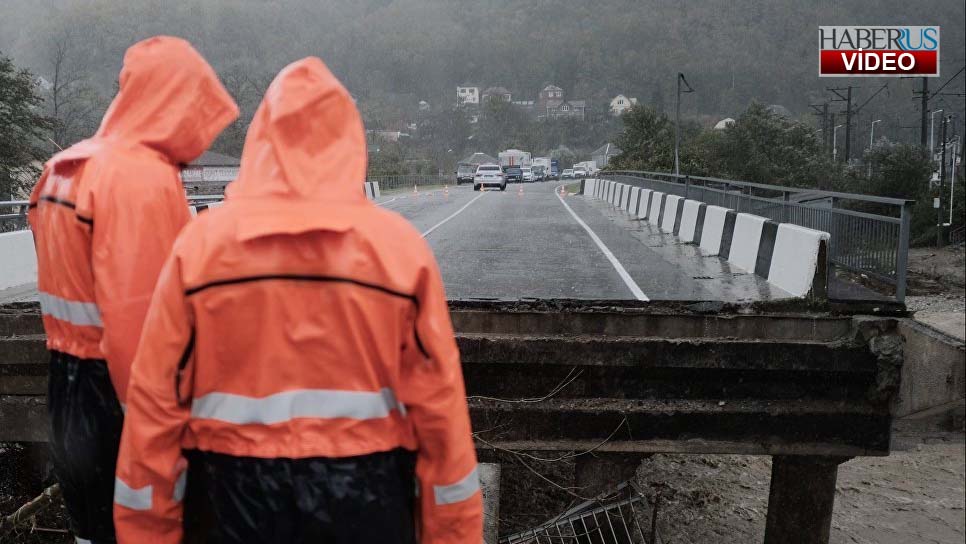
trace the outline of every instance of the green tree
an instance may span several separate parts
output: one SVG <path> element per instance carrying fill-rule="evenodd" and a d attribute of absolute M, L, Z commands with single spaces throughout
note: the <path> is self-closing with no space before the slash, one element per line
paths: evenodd
<path fill-rule="evenodd" d="M 41 170 L 41 162 L 47 158 L 48 153 L 43 143 L 47 133 L 53 126 L 49 118 L 43 115 L 42 100 L 35 86 L 33 76 L 26 69 L 18 69 L 10 59 L 0 54 L 0 199 L 5 199 L 15 196 L 21 196 L 33 182 Z"/>
<path fill-rule="evenodd" d="M 753 103 L 735 121 L 721 132 L 721 137 L 709 139 L 710 146 L 704 151 L 710 155 L 704 158 L 704 164 L 708 165 L 722 177 L 761 183 L 801 187 L 831 188 L 831 182 L 841 176 L 840 170 L 826 155 L 819 140 L 811 127 L 775 114 L 759 103 Z"/>
<path fill-rule="evenodd" d="M 636 105 L 622 115 L 624 129 L 617 138 L 615 143 L 623 152 L 613 159 L 609 165 L 613 169 L 672 171 L 674 162 L 674 130 L 673 123 L 662 113 L 645 105 Z"/>

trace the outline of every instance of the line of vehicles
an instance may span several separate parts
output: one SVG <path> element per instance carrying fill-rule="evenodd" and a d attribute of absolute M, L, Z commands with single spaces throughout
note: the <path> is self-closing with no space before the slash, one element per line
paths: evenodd
<path fill-rule="evenodd" d="M 513 149 L 499 152 L 497 161 L 486 161 L 487 156 L 478 152 L 472 157 L 480 157 L 479 161 L 459 163 L 456 173 L 456 185 L 466 182 L 472 182 L 476 191 L 484 187 L 498 187 L 505 191 L 507 183 L 513 182 L 524 183 L 564 179 L 579 179 L 596 174 L 597 170 L 595 161 L 586 161 L 575 164 L 572 168 L 560 170 L 559 160 L 548 157 L 531 158 L 530 152 Z"/>

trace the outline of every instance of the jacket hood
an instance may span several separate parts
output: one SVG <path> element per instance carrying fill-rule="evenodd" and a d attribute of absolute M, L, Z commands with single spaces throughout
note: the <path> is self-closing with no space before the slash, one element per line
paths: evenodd
<path fill-rule="evenodd" d="M 252 121 L 246 137 L 238 179 L 228 186 L 226 195 L 229 200 L 240 198 L 281 198 L 289 201 L 366 202 L 363 187 L 366 173 L 367 153 L 365 135 L 360 115 L 349 93 L 319 58 L 309 57 L 290 64 L 279 73 L 270 86 Z"/>
<path fill-rule="evenodd" d="M 119 79 L 119 91 L 107 111 L 95 138 L 133 141 L 159 151 L 175 163 L 187 163 L 197 158 L 209 147 L 221 131 L 238 116 L 239 112 L 236 104 L 219 80 L 213 69 L 187 41 L 169 36 L 158 36 L 136 43 L 127 50 Z"/>

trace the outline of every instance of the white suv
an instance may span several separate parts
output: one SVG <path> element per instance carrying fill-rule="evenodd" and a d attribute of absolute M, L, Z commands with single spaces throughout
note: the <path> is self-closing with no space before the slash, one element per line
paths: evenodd
<path fill-rule="evenodd" d="M 474 178 L 474 190 L 478 191 L 485 186 L 498 186 L 502 192 L 506 190 L 506 181 L 505 176 L 500 166 L 496 164 L 485 164 L 479 166 L 476 171 Z"/>
<path fill-rule="evenodd" d="M 531 167 L 522 167 L 522 178 L 523 182 L 534 182 L 534 177 L 533 172 Z"/>

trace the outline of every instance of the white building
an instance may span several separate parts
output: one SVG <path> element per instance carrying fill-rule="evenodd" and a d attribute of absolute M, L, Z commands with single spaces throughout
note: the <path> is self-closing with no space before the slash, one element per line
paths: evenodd
<path fill-rule="evenodd" d="M 461 106 L 470 104 L 475 105 L 479 105 L 481 99 L 479 86 L 475 86 L 469 84 L 465 84 L 457 87 L 457 104 Z"/>
<path fill-rule="evenodd" d="M 724 118 L 715 124 L 713 128 L 715 130 L 724 130 L 730 126 L 735 125 L 735 120 L 732 118 Z"/>
<path fill-rule="evenodd" d="M 613 115 L 621 115 L 632 107 L 637 104 L 637 98 L 629 98 L 622 94 L 619 94 L 610 101 L 610 110 Z"/>

